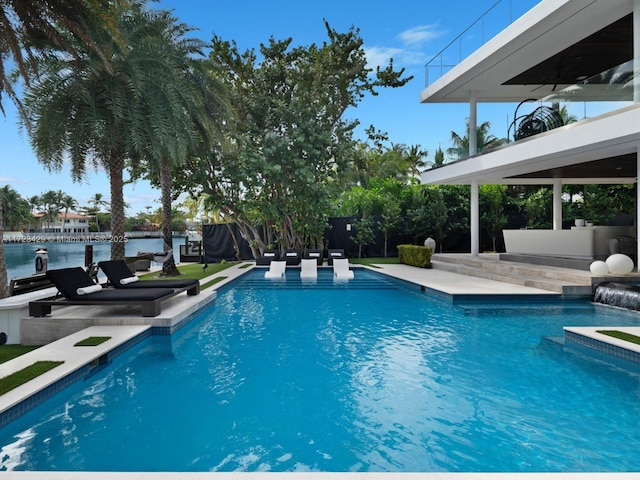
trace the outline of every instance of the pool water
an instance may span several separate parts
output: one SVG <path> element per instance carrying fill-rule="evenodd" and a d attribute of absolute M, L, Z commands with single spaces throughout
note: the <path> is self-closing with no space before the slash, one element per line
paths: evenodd
<path fill-rule="evenodd" d="M 640 470 L 640 389 L 638 369 L 632 364 L 606 360 L 547 340 L 548 336 L 562 336 L 562 325 L 637 325 L 638 314 L 582 302 L 482 302 L 454 304 L 370 272 L 357 271 L 355 280 L 334 286 L 328 271 L 321 271 L 317 284 L 302 284 L 296 271 L 288 270 L 286 282 L 262 280 L 263 271 L 253 271 L 220 292 L 215 304 L 171 337 L 153 336 L 131 348 L 98 373 L 74 385 L 0 430 L 0 468 L 13 470 L 142 471 L 374 471 L 385 472 L 476 471 L 547 472 Z"/>

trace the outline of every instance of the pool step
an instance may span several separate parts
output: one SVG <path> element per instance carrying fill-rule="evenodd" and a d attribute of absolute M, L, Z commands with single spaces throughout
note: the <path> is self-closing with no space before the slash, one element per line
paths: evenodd
<path fill-rule="evenodd" d="M 584 271 L 545 265 L 537 265 L 508 261 L 500 261 L 498 255 L 480 255 L 476 256 L 466 255 L 435 254 L 432 258 L 432 264 L 433 268 L 466 275 L 541 289 L 566 295 L 592 295 L 592 274 L 588 271 Z"/>
<path fill-rule="evenodd" d="M 267 289 L 277 289 L 281 288 L 292 289 L 333 289 L 338 288 L 353 289 L 382 290 L 396 288 L 393 282 L 381 277 L 375 277 L 356 274 L 353 279 L 345 280 L 335 280 L 333 277 L 333 271 L 326 269 L 318 271 L 318 278 L 301 280 L 299 274 L 299 269 L 293 268 L 288 268 L 286 272 L 286 278 L 282 279 L 269 279 L 267 282 L 262 274 L 256 277 L 251 276 L 238 280 L 237 285 L 244 288 Z"/>

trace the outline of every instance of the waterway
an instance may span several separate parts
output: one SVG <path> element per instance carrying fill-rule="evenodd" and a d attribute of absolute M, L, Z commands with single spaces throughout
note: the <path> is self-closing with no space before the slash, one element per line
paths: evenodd
<path fill-rule="evenodd" d="M 93 261 L 97 262 L 110 259 L 110 244 L 107 240 L 98 242 L 73 242 L 9 243 L 4 245 L 8 280 L 17 277 L 24 277 L 35 273 L 35 262 L 36 250 L 46 247 L 48 254 L 48 268 L 53 269 L 77 266 L 84 266 L 85 260 L 85 245 L 93 245 Z M 159 238 L 145 238 L 141 239 L 129 239 L 125 245 L 125 255 L 133 256 L 140 252 L 158 252 L 163 251 L 163 241 Z M 179 262 L 179 245 L 184 244 L 184 237 L 176 237 L 173 239 L 174 261 Z M 151 265 L 159 265 L 153 261 Z"/>

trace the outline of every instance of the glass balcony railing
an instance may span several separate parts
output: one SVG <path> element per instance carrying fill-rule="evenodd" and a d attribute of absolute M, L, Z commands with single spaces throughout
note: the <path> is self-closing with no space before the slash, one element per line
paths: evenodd
<path fill-rule="evenodd" d="M 498 0 L 483 14 L 439 52 L 425 64 L 425 88 L 450 70 L 475 51 L 511 24 L 538 3 L 542 0 Z"/>
<path fill-rule="evenodd" d="M 487 136 L 493 140 L 486 145 L 477 145 L 476 155 L 480 155 L 503 148 L 507 148 L 510 143 L 527 138 L 573 123 L 611 113 L 640 101 L 640 73 L 634 76 L 634 68 L 640 72 L 640 59 L 629 61 L 557 91 L 541 99 L 526 99 L 518 104 L 509 103 L 489 104 L 489 108 L 483 106 L 484 111 L 490 110 L 492 119 L 507 117 L 505 125 L 507 136 L 502 138 L 492 135 Z M 468 130 L 457 148 L 450 148 L 450 153 L 444 164 L 469 159 Z M 488 120 L 493 129 L 501 130 L 498 123 Z M 479 123 L 486 119 L 479 119 Z M 435 165 L 436 168 L 443 165 Z"/>
<path fill-rule="evenodd" d="M 518 140 L 571 123 L 590 118 L 613 111 L 633 103 L 635 94 L 640 96 L 640 88 L 634 74 L 634 65 L 639 62 L 631 60 L 622 64 L 555 92 L 535 102 L 536 106 L 524 115 L 517 112 L 529 101 L 526 100 L 519 105 L 514 115 L 514 119 L 509 128 L 509 141 Z"/>

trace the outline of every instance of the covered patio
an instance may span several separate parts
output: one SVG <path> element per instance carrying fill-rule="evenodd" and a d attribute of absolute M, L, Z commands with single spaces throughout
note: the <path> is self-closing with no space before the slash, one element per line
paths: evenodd
<path fill-rule="evenodd" d="M 505 236 L 507 251 L 512 253 L 601 259 L 610 253 L 610 240 L 622 235 L 634 239 L 633 256 L 637 258 L 638 246 L 637 239 L 638 211 L 635 207 L 633 225 L 617 228 L 580 225 L 563 231 L 562 186 L 569 184 L 637 184 L 640 137 L 640 90 L 636 80 L 637 60 L 640 56 L 640 0 L 629 1 L 587 2 L 563 0 L 545 0 L 531 10 L 423 90 L 421 96 L 421 103 L 469 103 L 469 157 L 427 171 L 421 176 L 424 184 L 466 184 L 471 186 L 471 255 L 479 255 L 480 235 L 479 184 L 549 185 L 553 192 L 552 230 L 512 231 Z M 519 119 L 514 115 L 514 134 L 507 145 L 492 151 L 478 152 L 476 145 L 477 106 L 479 102 L 516 104 L 534 100 L 545 112 L 557 111 L 560 105 L 569 105 L 582 113 L 578 122 L 552 126 L 543 118 L 540 130 L 526 136 L 515 134 Z"/>

